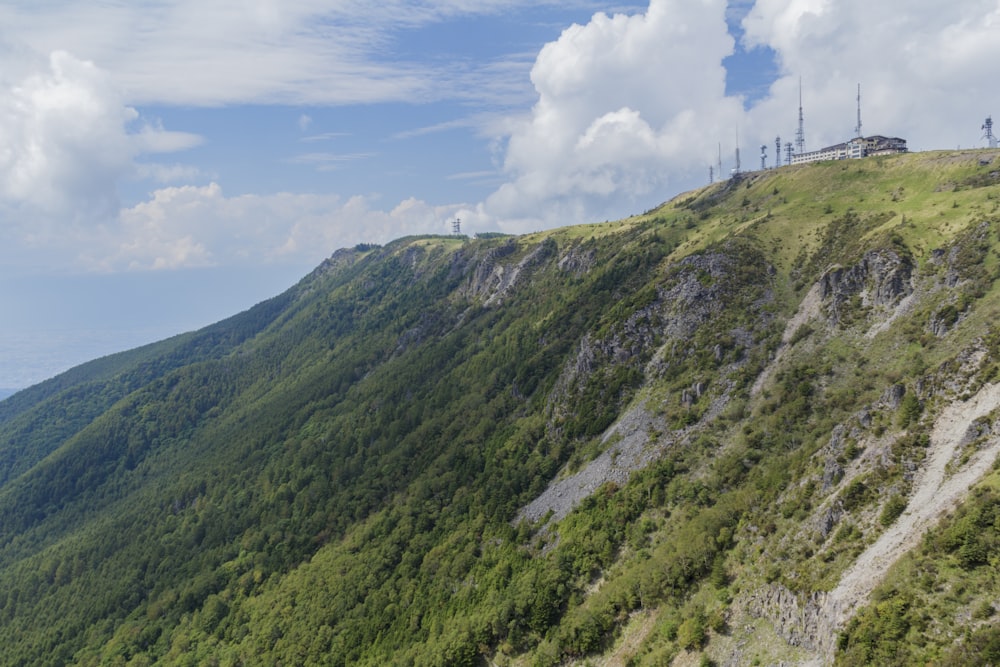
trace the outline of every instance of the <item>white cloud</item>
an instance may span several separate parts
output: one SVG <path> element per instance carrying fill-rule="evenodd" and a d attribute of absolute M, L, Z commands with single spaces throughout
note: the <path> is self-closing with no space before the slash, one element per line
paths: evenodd
<path fill-rule="evenodd" d="M 299 141 L 306 143 L 312 143 L 329 141 L 346 136 L 350 136 L 350 134 L 345 132 L 326 132 L 320 134 L 310 135 L 302 137 Z"/>
<path fill-rule="evenodd" d="M 1000 3 L 995 0 L 969 0 L 951 4 L 936 0 L 915 0 L 902 4 L 878 0 L 759 0 L 744 21 L 748 44 L 770 46 L 778 53 L 784 76 L 772 86 L 771 98 L 752 111 L 751 119 L 756 127 L 775 126 L 781 118 L 786 134 L 791 134 L 796 122 L 798 77 L 802 76 L 807 150 L 849 138 L 856 123 L 856 85 L 862 84 L 863 133 L 901 136 L 908 139 L 912 148 L 921 150 L 976 145 L 976 130 L 990 110 L 1000 108 L 1000 90 L 995 81 L 995 64 L 1000 58 Z"/>
<path fill-rule="evenodd" d="M 155 4 L 122 2 L 80 3 L 69 0 L 52 0 L 40 12 L 34 0 L 11 0 L 0 5 L 0 31 L 15 36 L 38 52 L 66 49 L 114 73 L 132 104 L 174 104 L 213 106 L 237 103 L 334 105 L 372 102 L 429 100 L 457 97 L 495 100 L 523 75 L 524 60 L 515 54 L 513 70 L 505 72 L 507 58 L 480 66 L 455 61 L 447 64 L 391 61 L 384 56 L 396 33 L 463 16 L 488 16 L 541 4 L 535 0 L 389 0 L 377 3 L 362 0 L 300 0 L 236 2 L 229 0 L 164 0 Z"/>
<path fill-rule="evenodd" d="M 141 121 L 127 104 L 139 99 L 191 104 L 310 101 L 319 104 L 442 96 L 464 99 L 457 89 L 486 70 L 510 84 L 504 62 L 434 73 L 417 66 L 377 64 L 371 57 L 395 30 L 466 12 L 496 11 L 519 0 L 406 3 L 318 2 L 237 4 L 176 0 L 141 12 L 122 2 L 85 6 L 56 3 L 42 16 L 10 3 L 0 9 L 0 26 L 23 33 L 25 43 L 73 48 L 113 72 L 58 51 L 42 66 L 18 56 L 0 80 L 0 207 L 8 226 L 5 235 L 38 248 L 51 241 L 61 257 L 105 270 L 319 259 L 337 247 L 419 233 L 451 231 L 449 221 L 460 216 L 467 232 L 499 228 L 515 232 L 618 217 L 640 211 L 704 181 L 721 142 L 728 169 L 737 127 L 746 157 L 778 135 L 792 140 L 802 76 L 808 149 L 846 139 L 853 128 L 855 85 L 863 83 L 865 132 L 904 136 L 915 149 L 976 145 L 982 118 L 1000 108 L 1000 96 L 992 72 L 1000 56 L 1000 1 L 914 0 L 902 6 L 883 0 L 767 0 L 652 0 L 642 13 L 596 14 L 584 25 L 572 25 L 537 54 L 530 75 L 535 105 L 520 116 L 469 115 L 494 133 L 493 153 L 503 184 L 480 204 L 436 207 L 412 197 L 385 211 L 377 198 L 316 194 L 224 195 L 219 185 L 161 188 L 143 202 L 118 213 L 117 182 L 130 174 L 172 183 L 206 176 L 183 165 L 135 164 L 142 154 L 189 148 L 200 138 Z M 780 75 L 764 98 L 746 110 L 743 98 L 727 96 L 723 59 L 735 49 L 725 23 L 743 15 L 747 47 L 765 46 L 777 53 Z M 371 153 L 314 151 L 284 161 L 328 169 Z M 104 220 L 96 233 L 52 221 L 65 213 Z M 439 123 L 394 136 L 401 140 L 468 125 L 469 119 Z M 303 142 L 331 141 L 345 134 L 333 132 L 300 137 Z M 316 131 L 308 115 L 298 117 L 300 131 Z"/>
<path fill-rule="evenodd" d="M 0 75 L 0 208 L 4 213 L 2 224 L 7 235 L 22 236 L 38 244 L 53 236 L 59 236 L 66 225 L 86 223 L 118 216 L 117 184 L 120 178 L 137 172 L 133 160 L 142 154 L 172 151 L 196 145 L 198 138 L 184 133 L 168 132 L 157 126 L 140 124 L 137 112 L 123 103 L 122 95 L 106 72 L 65 52 L 54 51 L 45 62 L 22 58 L 16 77 Z"/>
<path fill-rule="evenodd" d="M 719 0 L 652 0 L 646 12 L 633 15 L 595 15 L 589 23 L 570 27 L 538 54 L 531 76 L 538 97 L 529 115 L 509 125 L 502 151 L 506 182 L 487 199 L 482 210 L 512 231 L 612 218 L 638 212 L 685 189 L 705 183 L 721 143 L 725 170 L 731 168 L 735 133 L 740 134 L 745 168 L 755 163 L 757 145 L 773 146 L 776 134 L 791 142 L 797 125 L 799 81 L 802 77 L 807 150 L 849 139 L 856 122 L 856 85 L 862 83 L 863 132 L 905 137 L 913 150 L 976 146 L 983 117 L 1000 107 L 1000 89 L 995 82 L 995 65 L 1000 59 L 1000 1 L 978 0 L 950 4 L 935 0 L 915 0 L 904 5 L 884 0 L 766 0 L 730 2 Z M 744 98 L 726 97 L 722 61 L 734 48 L 726 27 L 727 11 L 730 21 L 742 16 L 747 48 L 766 47 L 775 51 L 780 71 L 767 96 L 746 110 Z"/>
<path fill-rule="evenodd" d="M 284 161 L 290 164 L 310 165 L 315 167 L 319 171 L 332 171 L 340 168 L 347 163 L 372 157 L 375 154 L 369 153 L 355 153 L 345 154 L 326 152 L 313 152 L 298 155 L 288 158 Z"/>
<path fill-rule="evenodd" d="M 725 25 L 725 0 L 653 0 L 645 14 L 595 15 L 586 26 L 575 25 L 565 30 L 558 40 L 543 47 L 530 74 L 539 97 L 529 117 L 512 129 L 503 167 L 511 179 L 486 201 L 486 210 L 515 228 L 593 221 L 596 216 L 625 214 L 641 203 L 692 184 L 690 172 L 694 167 L 700 180 L 719 137 L 730 135 L 740 116 L 740 100 L 726 98 L 722 59 L 731 53 L 734 45 Z"/>
<path fill-rule="evenodd" d="M 5 85 L 0 101 L 0 194 L 6 202 L 22 203 L 49 212 L 64 212 L 79 204 L 85 209 L 107 213 L 115 210 L 115 181 L 127 168 L 133 153 L 132 143 L 122 129 L 136 118 L 136 112 L 119 104 L 107 78 L 90 63 L 79 61 L 62 52 L 54 52 L 50 58 L 48 70 Z"/>
<path fill-rule="evenodd" d="M 202 137 L 191 133 L 165 130 L 160 122 L 144 124 L 139 131 L 131 135 L 130 139 L 134 142 L 135 153 L 163 153 L 181 151 L 200 145 L 202 141 Z"/>
<path fill-rule="evenodd" d="M 197 167 L 192 165 L 176 164 L 169 165 L 158 163 L 138 163 L 136 167 L 136 174 L 139 178 L 153 181 L 159 184 L 185 183 L 205 179 L 206 175 Z"/>
<path fill-rule="evenodd" d="M 286 261 L 308 264 L 318 263 L 334 249 L 364 242 L 383 243 L 405 235 L 433 232 L 446 233 L 458 207 L 434 207 L 416 199 L 407 199 L 389 211 L 379 210 L 369 198 L 359 196 L 344 198 L 333 195 L 280 193 L 266 196 L 254 195 L 225 196 L 221 187 L 213 183 L 206 186 L 169 187 L 155 191 L 148 200 L 122 211 L 119 221 L 102 229 L 103 233 L 88 239 L 77 261 L 93 270 L 106 271 L 159 269 L 219 265 L 259 264 Z"/>

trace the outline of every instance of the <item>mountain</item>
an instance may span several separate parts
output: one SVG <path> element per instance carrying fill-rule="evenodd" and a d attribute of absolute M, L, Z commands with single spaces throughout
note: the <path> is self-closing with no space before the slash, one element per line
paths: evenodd
<path fill-rule="evenodd" d="M 0 402 L 0 665 L 329 665 L 994 664 L 999 660 L 1000 455 L 1000 150 L 935 152 L 810 164 L 751 173 L 683 195 L 639 217 L 517 236 L 415 237 L 338 251 L 286 293 L 206 329 L 91 362 Z"/>

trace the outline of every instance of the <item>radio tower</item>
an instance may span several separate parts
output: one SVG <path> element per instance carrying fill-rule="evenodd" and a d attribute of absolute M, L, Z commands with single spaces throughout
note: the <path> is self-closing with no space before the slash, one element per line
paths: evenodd
<path fill-rule="evenodd" d="M 739 140 L 738 129 L 737 127 L 736 134 L 735 161 L 735 168 L 733 172 L 734 176 L 739 176 L 741 172 L 740 153 Z"/>
<path fill-rule="evenodd" d="M 800 76 L 799 94 L 798 127 L 795 142 L 798 154 L 804 153 L 805 142 L 804 133 L 804 119 L 802 103 L 802 85 L 801 78 Z"/>
<path fill-rule="evenodd" d="M 786 142 L 785 146 L 786 154 L 786 160 L 787 165 L 791 165 L 793 156 L 794 155 L 793 146 L 791 142 Z"/>
<path fill-rule="evenodd" d="M 718 154 L 717 171 L 721 180 L 723 178 L 721 146 L 721 142 L 719 142 L 718 147 Z"/>
<path fill-rule="evenodd" d="M 714 167 L 710 165 L 709 170 L 710 184 L 714 184 Z"/>
<path fill-rule="evenodd" d="M 993 122 L 991 116 L 988 116 L 985 121 L 981 129 L 985 130 L 985 134 L 984 137 L 988 142 L 989 147 L 994 149 L 998 147 L 998 140 L 992 131 Z"/>
<path fill-rule="evenodd" d="M 765 145 L 761 145 L 761 169 L 762 171 L 766 170 L 766 151 L 767 147 L 765 143 Z"/>
<path fill-rule="evenodd" d="M 782 147 L 780 136 L 777 136 L 775 142 L 775 166 L 776 168 L 781 166 L 781 145 Z"/>
<path fill-rule="evenodd" d="M 861 101 L 860 82 L 857 88 L 857 125 L 855 129 L 855 133 L 857 138 L 862 138 L 862 131 L 861 108 Z"/>
<path fill-rule="evenodd" d="M 461 235 L 461 223 L 460 218 L 456 218 L 452 223 L 452 230 L 454 235 Z"/>

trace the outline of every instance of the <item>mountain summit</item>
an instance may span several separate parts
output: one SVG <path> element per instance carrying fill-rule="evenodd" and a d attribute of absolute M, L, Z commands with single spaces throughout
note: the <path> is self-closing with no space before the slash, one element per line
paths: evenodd
<path fill-rule="evenodd" d="M 920 153 L 807 164 L 748 174 L 683 195 L 639 217 L 518 236 L 418 237 L 340 250 L 286 293 L 205 329 L 86 364 L 0 402 L 0 665 L 331 665 L 994 664 L 999 661 L 1000 455 L 1000 150 Z"/>

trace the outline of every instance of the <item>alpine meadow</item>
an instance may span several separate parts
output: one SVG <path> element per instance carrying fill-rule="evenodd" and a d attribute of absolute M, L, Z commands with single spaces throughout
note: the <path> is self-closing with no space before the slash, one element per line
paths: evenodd
<path fill-rule="evenodd" d="M 526 235 L 426 236 L 341 249 L 285 293 L 210 327 L 84 364 L 0 402 L 0 665 L 990 665 L 1000 659 L 1000 149 L 926 152 L 804 164 L 736 175 L 622 221 L 564 227 Z"/>

